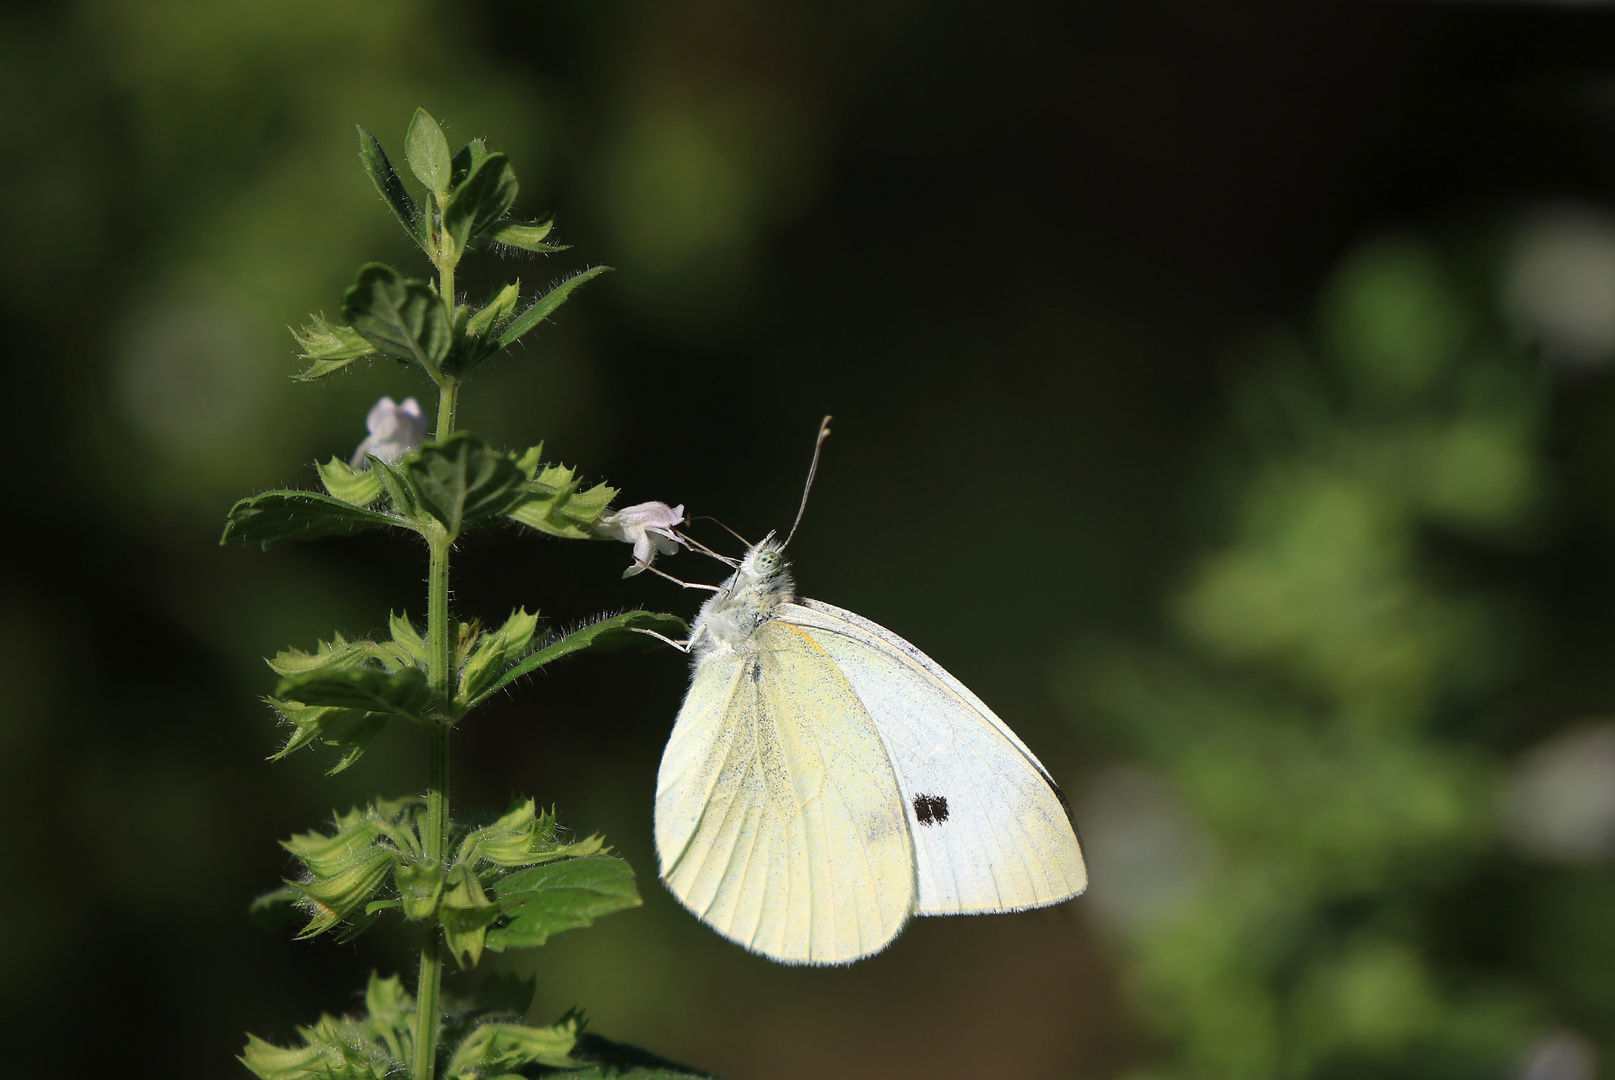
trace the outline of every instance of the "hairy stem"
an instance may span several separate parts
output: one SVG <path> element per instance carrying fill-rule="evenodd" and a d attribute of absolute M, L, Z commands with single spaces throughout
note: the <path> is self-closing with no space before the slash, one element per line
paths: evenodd
<path fill-rule="evenodd" d="M 453 672 L 448 604 L 450 541 L 445 538 L 431 540 L 428 588 L 428 626 L 427 641 L 429 678 L 439 713 L 446 717 L 452 693 Z M 417 994 L 413 1080 L 430 1080 L 434 1077 L 438 1023 L 441 1012 L 442 947 L 439 927 L 434 923 L 428 927 L 422 945 Z M 442 867 L 446 854 L 449 823 L 449 722 L 441 718 L 431 733 L 427 822 L 422 839 L 425 857 Z"/>
<path fill-rule="evenodd" d="M 439 273 L 439 294 L 451 325 L 455 317 L 455 273 L 458 254 L 451 250 L 445 250 L 445 245 L 452 249 L 452 240 L 443 232 L 439 237 L 434 263 Z M 440 441 L 454 432 L 455 426 L 459 381 L 451 375 L 445 375 L 438 383 L 440 394 L 438 417 L 434 438 Z"/>
<path fill-rule="evenodd" d="M 434 923 L 427 928 L 422 945 L 417 990 L 413 1080 L 434 1080 L 439 1022 L 441 1014 L 442 942 L 439 927 Z M 435 860 L 441 865 L 446 845 L 448 797 L 448 729 L 445 725 L 432 733 L 430 764 L 431 779 L 428 791 L 428 819 L 424 841 L 427 858 Z"/>
<path fill-rule="evenodd" d="M 449 566 L 452 541 L 445 537 L 430 540 L 427 643 L 429 680 L 439 720 L 431 735 L 427 800 L 427 821 L 422 839 L 425 857 L 440 867 L 445 863 L 449 828 L 449 736 L 454 674 L 452 626 L 448 608 Z M 434 1080 L 441 1001 L 443 954 L 441 930 L 435 922 L 428 927 L 422 944 L 417 994 L 413 1080 Z M 442 440 L 455 431 L 459 383 L 449 375 L 438 382 L 440 394 L 435 439 Z M 439 293 L 452 320 L 454 312 L 455 253 L 440 250 L 436 262 L 440 277 Z"/>

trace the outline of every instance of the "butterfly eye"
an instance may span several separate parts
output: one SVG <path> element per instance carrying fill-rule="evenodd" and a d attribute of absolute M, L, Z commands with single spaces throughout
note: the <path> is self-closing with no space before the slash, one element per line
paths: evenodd
<path fill-rule="evenodd" d="M 764 576 L 773 574 L 780 569 L 782 560 L 778 552 L 770 550 L 765 550 L 758 553 L 754 560 L 754 571 L 758 574 Z"/>

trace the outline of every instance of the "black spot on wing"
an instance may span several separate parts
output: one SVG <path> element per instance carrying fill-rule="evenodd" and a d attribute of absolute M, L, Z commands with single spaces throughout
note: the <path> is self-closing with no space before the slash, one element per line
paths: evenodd
<path fill-rule="evenodd" d="M 920 824 L 927 826 L 937 825 L 947 821 L 949 814 L 947 797 L 919 794 L 913 798 L 913 806 L 916 818 Z"/>
<path fill-rule="evenodd" d="M 754 660 L 750 669 L 750 677 L 754 686 L 760 684 L 761 676 L 760 663 Z"/>

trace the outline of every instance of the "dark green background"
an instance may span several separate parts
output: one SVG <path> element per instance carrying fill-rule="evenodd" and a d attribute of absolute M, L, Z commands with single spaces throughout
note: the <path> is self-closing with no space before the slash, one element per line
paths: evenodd
<path fill-rule="evenodd" d="M 388 363 L 312 386 L 294 385 L 289 324 L 336 305 L 356 265 L 374 258 L 425 271 L 357 166 L 352 125 L 361 122 L 397 153 L 414 106 L 511 154 L 524 189 L 517 213 L 557 212 L 564 255 L 470 266 L 459 283 L 475 297 L 517 274 L 528 291 L 587 263 L 616 265 L 516 354 L 482 369 L 462 400 L 461 422 L 506 445 L 545 439 L 551 455 L 642 499 L 681 502 L 752 537 L 790 524 L 818 417 L 838 420 L 793 554 L 802 590 L 891 626 L 949 667 L 1014 725 L 1081 807 L 1088 781 L 1117 760 L 1172 765 L 1096 692 L 1109 649 L 1189 650 L 1171 614 L 1204 556 L 1227 541 L 1251 458 L 1234 437 L 1234 405 L 1266 368 L 1251 342 L 1276 326 L 1309 341 L 1318 293 L 1356 244 L 1389 233 L 1424 237 L 1498 350 L 1514 340 L 1495 318 L 1495 255 L 1509 216 L 1543 198 L 1607 203 L 1615 187 L 1615 13 L 1540 5 L 1218 2 L 536 2 L 91 0 L 9 4 L 0 15 L 0 321 L 6 344 L 6 576 L 0 587 L 0 784 L 8 811 L 0 969 L 8 1052 L 36 1071 L 231 1076 L 245 1030 L 280 1040 L 322 1011 L 351 1009 L 368 970 L 410 971 L 407 934 L 294 944 L 247 921 L 246 903 L 288 869 L 274 841 L 372 793 L 406 794 L 424 783 L 424 748 L 403 731 L 335 780 L 314 753 L 265 765 L 277 743 L 260 656 L 423 608 L 424 552 L 380 534 L 263 552 L 215 546 L 225 509 L 239 494 L 313 482 L 312 459 L 352 453 L 376 396 L 426 395 L 426 382 Z M 1085 901 L 1020 916 L 918 922 L 886 954 L 844 970 L 790 970 L 744 954 L 686 916 L 656 882 L 649 830 L 655 768 L 686 674 L 672 653 L 569 662 L 480 713 L 456 739 L 455 805 L 500 808 L 513 792 L 556 804 L 569 827 L 603 832 L 638 869 L 647 904 L 516 961 L 539 978 L 538 1020 L 582 1004 L 601 1032 L 734 1077 L 1228 1075 L 1185 1048 L 1184 1027 L 1215 1026 L 1224 990 L 1151 991 L 1151 945 L 1097 928 Z M 1510 603 L 1484 690 L 1444 696 L 1429 735 L 1491 776 L 1521 749 L 1610 703 L 1612 378 L 1605 371 L 1525 379 L 1547 403 L 1526 538 L 1431 547 L 1443 589 Z M 1599 1044 L 1615 1034 L 1615 879 L 1605 866 L 1542 867 L 1499 846 L 1482 798 L 1441 875 L 1328 901 L 1402 913 L 1388 933 L 1445 989 L 1482 977 L 1515 1003 L 1491 1048 L 1472 1060 L 1410 1035 L 1318 1052 L 1242 1075 L 1499 1075 L 1533 1033 L 1571 1027 Z M 488 620 L 521 602 L 558 627 L 607 607 L 693 611 L 697 599 L 649 576 L 619 582 L 626 548 L 558 542 L 509 529 L 471 537 L 456 558 L 455 604 Z M 710 581 L 719 568 L 682 554 L 667 569 Z M 1289 685 L 1257 660 L 1239 678 Z M 1371 836 L 1372 802 L 1341 832 Z"/>

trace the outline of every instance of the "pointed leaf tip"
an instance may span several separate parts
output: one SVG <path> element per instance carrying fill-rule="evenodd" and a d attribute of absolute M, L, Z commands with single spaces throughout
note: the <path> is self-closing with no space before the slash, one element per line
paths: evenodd
<path fill-rule="evenodd" d="M 507 347 L 517 341 L 560 307 L 579 286 L 613 269 L 609 266 L 596 266 L 565 279 L 536 301 L 506 327 L 498 339 L 500 347 Z"/>

